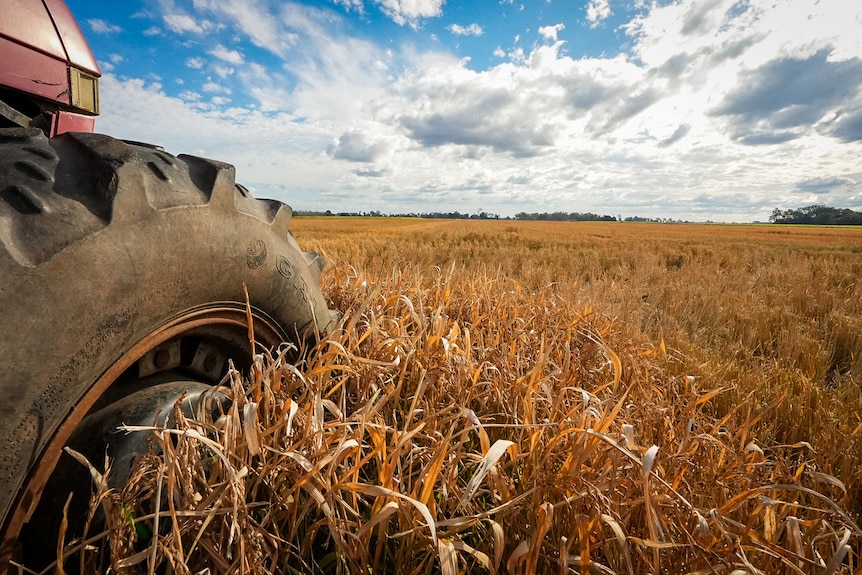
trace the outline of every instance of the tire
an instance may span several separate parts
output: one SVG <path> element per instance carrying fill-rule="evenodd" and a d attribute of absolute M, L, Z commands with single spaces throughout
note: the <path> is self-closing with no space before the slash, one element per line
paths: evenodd
<path fill-rule="evenodd" d="M 149 385 L 149 374 L 170 380 L 173 372 L 207 384 L 217 383 L 227 368 L 226 357 L 247 368 L 251 361 L 245 287 L 251 304 L 255 340 L 269 347 L 288 340 L 301 345 L 331 328 L 337 316 L 329 310 L 317 282 L 324 262 L 317 254 L 301 251 L 288 227 L 293 213 L 288 206 L 273 200 L 257 200 L 235 183 L 233 166 L 193 156 L 172 156 L 159 148 L 94 134 L 67 134 L 48 140 L 38 129 L 0 129 L 0 244 L 0 388 L 5 408 L 0 423 L 0 526 L 6 561 L 12 555 L 27 515 L 33 510 L 69 436 L 87 413 Z"/>

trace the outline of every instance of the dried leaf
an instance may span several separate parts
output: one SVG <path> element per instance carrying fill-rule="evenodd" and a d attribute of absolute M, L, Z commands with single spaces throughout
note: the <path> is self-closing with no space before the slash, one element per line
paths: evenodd
<path fill-rule="evenodd" d="M 510 446 L 514 445 L 514 441 L 498 439 L 490 448 L 481 461 L 476 471 L 471 479 L 468 483 L 457 507 L 460 508 L 473 498 L 479 486 L 484 480 L 490 468 L 494 466 Z"/>
<path fill-rule="evenodd" d="M 458 571 L 457 564 L 457 553 L 451 541 L 442 537 L 438 542 L 438 550 L 440 562 L 441 575 L 457 575 Z"/>
<path fill-rule="evenodd" d="M 258 436 L 257 411 L 258 403 L 252 402 L 248 402 L 243 407 L 243 431 L 249 451 L 253 457 L 260 454 L 260 442 Z"/>

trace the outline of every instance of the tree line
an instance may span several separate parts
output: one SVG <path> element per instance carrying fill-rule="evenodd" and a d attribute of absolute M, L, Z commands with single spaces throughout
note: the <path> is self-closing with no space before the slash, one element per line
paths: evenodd
<path fill-rule="evenodd" d="M 296 210 L 295 215 L 317 216 L 404 217 L 439 219 L 523 220 L 542 221 L 604 221 L 670 223 L 688 223 L 683 220 L 634 216 L 627 217 L 597 214 L 590 212 L 583 213 L 558 211 L 554 212 L 519 212 L 513 217 L 502 217 L 497 214 L 480 209 L 474 213 L 462 213 L 458 211 L 446 212 L 438 212 L 386 214 L 376 210 L 357 212 L 308 211 Z M 816 204 L 801 208 L 783 210 L 776 208 L 769 217 L 770 222 L 776 224 L 846 225 L 862 225 L 862 213 L 844 208 L 837 208 Z"/>
<path fill-rule="evenodd" d="M 776 208 L 769 217 L 769 221 L 776 224 L 801 224 L 824 225 L 862 225 L 862 212 L 858 212 L 844 208 L 837 208 L 816 204 L 797 209 L 783 210 Z"/>
<path fill-rule="evenodd" d="M 356 212 L 333 212 L 329 210 L 323 211 L 295 210 L 294 214 L 298 216 L 328 216 L 379 217 L 406 217 L 430 219 L 470 219 L 493 220 L 505 219 L 549 221 L 619 221 L 616 217 L 608 215 L 599 215 L 592 213 L 579 213 L 553 212 L 531 213 L 521 212 L 512 217 L 502 217 L 498 214 L 481 210 L 475 213 L 462 213 L 458 211 L 446 212 L 402 213 L 386 214 L 376 210 Z M 626 218 L 626 221 L 663 221 L 655 219 L 633 217 L 635 218 Z"/>
<path fill-rule="evenodd" d="M 550 213 L 546 212 L 538 213 L 532 213 L 520 212 L 515 215 L 515 219 L 520 220 L 557 221 L 617 221 L 616 217 L 609 215 L 599 215 L 592 213 L 580 213 L 574 212 L 568 213 L 559 211 Z"/>

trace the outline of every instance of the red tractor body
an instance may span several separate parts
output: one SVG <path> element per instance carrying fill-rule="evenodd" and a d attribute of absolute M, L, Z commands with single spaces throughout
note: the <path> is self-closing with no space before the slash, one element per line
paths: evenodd
<path fill-rule="evenodd" d="M 1 0 L 0 6 L 0 115 L 9 124 L 40 127 L 51 136 L 68 131 L 92 132 L 99 109 L 98 79 L 102 73 L 77 23 L 63 0 Z"/>

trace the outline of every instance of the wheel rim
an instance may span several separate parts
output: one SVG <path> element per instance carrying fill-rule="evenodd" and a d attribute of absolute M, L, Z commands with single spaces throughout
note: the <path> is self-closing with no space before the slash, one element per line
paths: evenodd
<path fill-rule="evenodd" d="M 235 341 L 241 338 L 248 341 L 252 336 L 256 347 L 270 349 L 289 339 L 274 320 L 261 311 L 236 302 L 218 302 L 197 307 L 183 312 L 152 331 L 127 350 L 97 379 L 56 430 L 42 452 L 16 497 L 14 505 L 3 531 L 4 535 L 0 557 L 0 568 L 10 559 L 20 554 L 19 537 L 25 524 L 37 506 L 43 490 L 51 477 L 62 453 L 62 449 L 84 418 L 113 385 L 148 354 L 167 342 L 180 339 L 189 334 L 207 341 L 216 341 L 230 333 Z M 251 357 L 251 342 L 246 353 Z M 250 320 L 254 330 L 248 328 Z"/>

